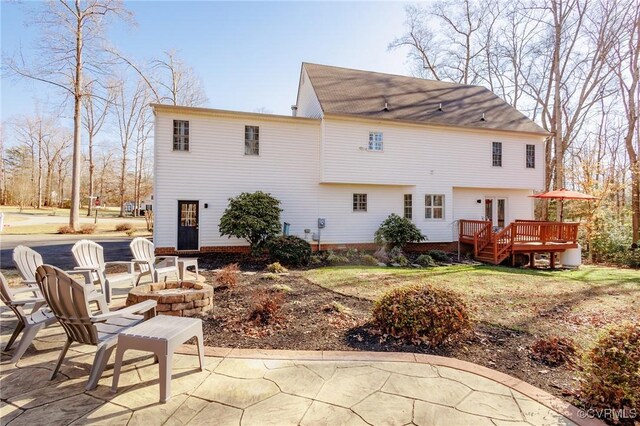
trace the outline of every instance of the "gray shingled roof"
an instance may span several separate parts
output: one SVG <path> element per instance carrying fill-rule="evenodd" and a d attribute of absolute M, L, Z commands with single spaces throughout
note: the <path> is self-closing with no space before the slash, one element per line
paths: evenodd
<path fill-rule="evenodd" d="M 324 114 L 348 115 L 374 119 L 392 119 L 441 125 L 504 130 L 523 132 L 548 134 L 544 129 L 484 87 L 451 83 L 403 76 L 356 70 L 309 63 L 303 63 L 321 105 Z M 386 101 L 389 110 L 384 110 Z M 437 110 L 442 103 L 442 111 Z M 484 112 L 485 121 L 481 120 Z"/>

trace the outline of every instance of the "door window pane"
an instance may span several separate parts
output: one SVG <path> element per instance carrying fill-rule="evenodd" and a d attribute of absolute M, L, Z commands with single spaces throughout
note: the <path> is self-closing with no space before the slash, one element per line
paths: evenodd
<path fill-rule="evenodd" d="M 194 227 L 197 225 L 196 216 L 196 204 L 191 203 L 189 204 L 182 204 L 181 207 L 180 220 L 181 226 L 186 227 Z"/>

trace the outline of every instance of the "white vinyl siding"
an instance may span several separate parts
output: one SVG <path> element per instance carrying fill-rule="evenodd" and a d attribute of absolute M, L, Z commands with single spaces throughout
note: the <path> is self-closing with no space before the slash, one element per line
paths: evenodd
<path fill-rule="evenodd" d="M 327 226 L 322 232 L 322 242 L 327 244 L 370 243 L 379 224 L 392 213 L 404 217 L 403 195 L 414 194 L 415 214 L 413 220 L 430 242 L 452 241 L 457 218 L 477 219 L 482 213 L 476 200 L 488 196 L 508 198 L 507 220 L 532 217 L 532 199 L 527 196 L 544 185 L 544 168 L 523 169 L 524 144 L 536 144 L 537 164 L 541 164 L 543 136 L 466 131 L 389 123 L 376 123 L 328 119 L 321 120 L 255 118 L 240 114 L 236 117 L 162 111 L 158 109 L 155 120 L 154 205 L 155 220 L 154 241 L 157 247 L 175 247 L 178 221 L 177 199 L 199 200 L 199 242 L 201 247 L 246 245 L 247 241 L 219 236 L 218 225 L 229 198 L 244 192 L 260 190 L 270 193 L 282 202 L 281 221 L 290 223 L 290 233 L 304 238 L 306 227 L 317 233 L 317 218 L 326 218 Z M 189 161 L 179 152 L 173 152 L 173 119 L 190 121 Z M 260 161 L 248 161 L 244 149 L 245 125 L 259 126 L 260 130 Z M 444 195 L 443 220 L 424 220 L 424 194 Z M 371 155 L 363 151 L 372 127 L 394 142 L 385 146 L 384 155 Z M 503 143 L 504 168 L 493 168 L 485 159 L 493 141 L 499 138 Z M 353 194 L 367 194 L 367 214 L 353 214 Z M 458 187 L 473 189 L 458 201 Z"/>

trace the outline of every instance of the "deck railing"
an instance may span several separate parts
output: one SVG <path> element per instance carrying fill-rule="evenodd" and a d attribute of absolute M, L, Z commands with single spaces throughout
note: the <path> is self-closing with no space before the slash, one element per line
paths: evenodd
<path fill-rule="evenodd" d="M 495 235 L 494 239 L 495 243 L 493 248 L 493 252 L 494 262 L 497 264 L 506 258 L 510 253 L 511 248 L 514 242 L 513 224 L 509 224 L 509 225 L 497 233 Z"/>
<path fill-rule="evenodd" d="M 459 225 L 460 229 L 459 234 L 460 239 L 466 239 L 473 240 L 476 233 L 477 233 L 484 228 L 489 224 L 490 226 L 490 221 L 474 220 L 459 220 Z"/>
<path fill-rule="evenodd" d="M 493 234 L 491 224 L 491 222 L 486 222 L 474 235 L 474 250 L 476 258 L 480 252 L 491 243 Z"/>
<path fill-rule="evenodd" d="M 495 262 L 499 263 L 510 254 L 515 243 L 539 243 L 543 244 L 552 243 L 576 243 L 578 234 L 578 223 L 568 222 L 558 222 L 523 220 L 517 220 L 495 234 L 490 221 L 471 220 L 459 220 L 459 239 L 464 242 L 473 243 L 476 258 L 481 251 L 491 244 L 492 254 Z"/>
<path fill-rule="evenodd" d="M 514 242 L 537 242 L 541 243 L 558 242 L 568 242 L 577 243 L 578 228 L 579 224 L 571 222 L 554 222 L 532 221 L 516 220 L 513 224 L 515 229 L 514 233 Z"/>

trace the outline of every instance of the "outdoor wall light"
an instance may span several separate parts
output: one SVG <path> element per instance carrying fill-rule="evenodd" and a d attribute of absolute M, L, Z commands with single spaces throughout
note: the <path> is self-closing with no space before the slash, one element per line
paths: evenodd
<path fill-rule="evenodd" d="M 208 207 L 208 203 L 204 203 L 204 208 L 207 209 Z"/>
<path fill-rule="evenodd" d="M 482 200 L 481 199 L 477 199 L 476 203 L 477 202 L 479 204 L 483 203 L 482 202 Z"/>

